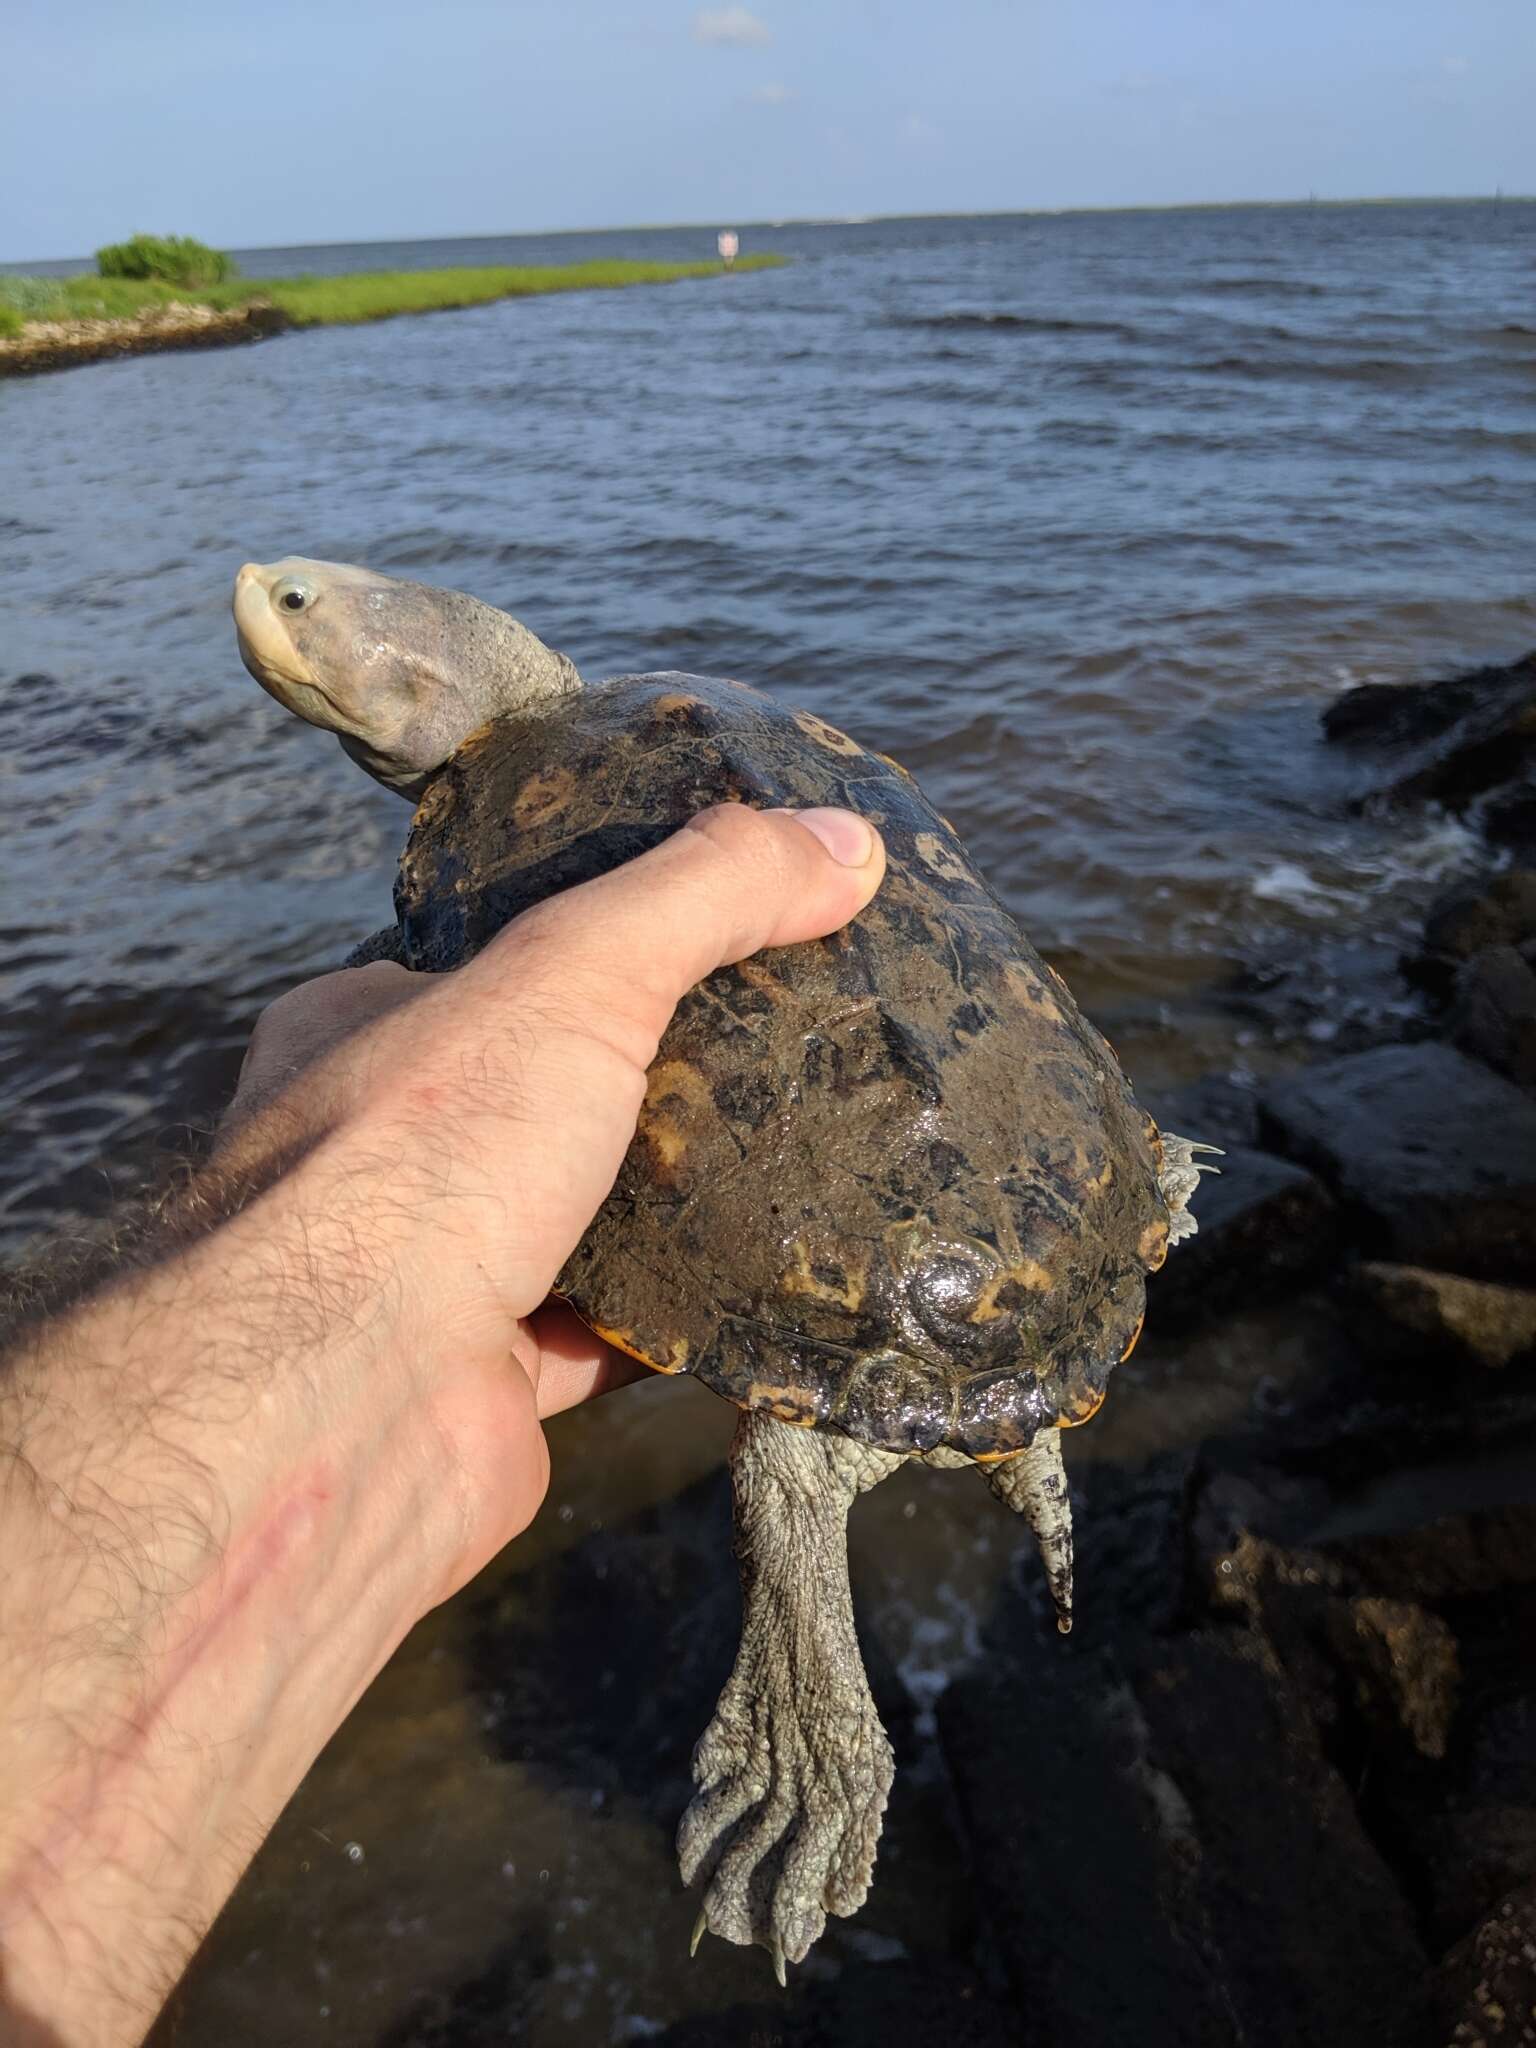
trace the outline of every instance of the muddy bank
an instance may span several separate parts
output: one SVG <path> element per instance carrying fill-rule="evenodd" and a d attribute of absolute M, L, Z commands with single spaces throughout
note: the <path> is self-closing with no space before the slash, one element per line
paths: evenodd
<path fill-rule="evenodd" d="M 292 323 L 288 315 L 275 306 L 259 304 L 226 310 L 173 302 L 127 318 L 29 322 L 16 337 L 0 337 L 0 378 L 67 368 L 114 357 L 172 350 L 225 346 L 257 340 L 285 331 Z"/>

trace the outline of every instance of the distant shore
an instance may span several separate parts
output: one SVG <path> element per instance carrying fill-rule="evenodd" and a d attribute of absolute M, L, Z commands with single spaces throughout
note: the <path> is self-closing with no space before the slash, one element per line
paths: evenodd
<path fill-rule="evenodd" d="M 460 268 L 234 282 L 192 292 L 156 283 L 95 278 L 0 278 L 0 378 L 67 368 L 122 355 L 238 344 L 299 328 L 367 322 L 409 314 L 465 308 L 512 297 L 668 283 L 726 275 L 719 261 L 678 263 L 616 260 L 537 268 Z M 764 253 L 739 259 L 733 270 L 750 271 L 778 266 L 785 259 Z"/>

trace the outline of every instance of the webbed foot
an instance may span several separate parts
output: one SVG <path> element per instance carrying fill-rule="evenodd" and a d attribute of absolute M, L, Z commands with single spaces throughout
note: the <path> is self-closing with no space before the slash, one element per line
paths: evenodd
<path fill-rule="evenodd" d="M 868 1891 L 894 1768 L 893 1755 L 866 1686 L 855 1647 L 852 1670 L 809 1672 L 775 1663 L 752 1679 L 737 1668 L 694 1755 L 694 1778 L 699 1789 L 681 1821 L 678 1844 L 683 1881 L 706 1883 L 693 1947 L 706 1930 L 726 1940 L 768 1948 L 781 1983 L 786 1962 L 800 1962 L 823 1932 L 829 1914 L 850 1915 L 860 1908 Z"/>
<path fill-rule="evenodd" d="M 743 1415 L 732 1450 L 736 1543 L 743 1593 L 742 1637 L 736 1663 L 692 1760 L 696 1794 L 679 1825 L 678 1852 L 684 1882 L 705 1885 L 694 1949 L 706 1930 L 730 1942 L 767 1948 L 782 1983 L 787 1962 L 803 1961 L 831 1915 L 853 1914 L 868 1891 L 895 1763 L 868 1688 L 854 1626 L 846 1557 L 846 1515 L 856 1495 L 895 1469 L 903 1459 L 823 1430 L 806 1431 L 751 1411 Z"/>

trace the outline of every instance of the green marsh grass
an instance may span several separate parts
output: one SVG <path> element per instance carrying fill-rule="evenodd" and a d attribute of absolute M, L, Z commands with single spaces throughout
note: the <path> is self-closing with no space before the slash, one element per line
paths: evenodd
<path fill-rule="evenodd" d="M 175 303 L 204 305 L 223 310 L 248 305 L 277 306 L 297 326 L 359 323 L 403 314 L 466 307 L 509 297 L 665 283 L 723 274 L 719 262 L 672 263 L 617 260 L 538 268 L 497 267 L 388 272 L 272 280 L 238 279 L 190 290 L 157 280 L 88 276 L 56 279 L 0 275 L 0 335 L 39 320 L 127 319 L 154 307 Z M 748 271 L 778 266 L 785 259 L 766 254 L 738 259 L 736 270 Z"/>

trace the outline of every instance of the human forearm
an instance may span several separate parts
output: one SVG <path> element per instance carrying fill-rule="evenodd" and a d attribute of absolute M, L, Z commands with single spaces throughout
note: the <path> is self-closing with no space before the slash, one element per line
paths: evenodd
<path fill-rule="evenodd" d="M 317 1163 L 288 1176 L 255 1207 L 191 1248 L 48 1328 L 13 1360 L 0 1389 L 0 1556 L 0 1704 L 4 1730 L 0 1793 L 0 2038 L 42 2017 L 71 2048 L 136 2040 L 305 1769 L 406 1629 L 446 1586 L 456 1532 L 453 1481 L 434 1460 L 416 1385 L 396 1342 L 410 1314 L 377 1311 L 380 1287 L 356 1208 L 344 1231 L 327 1220 L 328 1177 Z"/>

